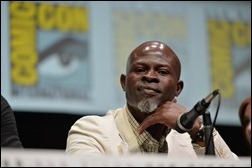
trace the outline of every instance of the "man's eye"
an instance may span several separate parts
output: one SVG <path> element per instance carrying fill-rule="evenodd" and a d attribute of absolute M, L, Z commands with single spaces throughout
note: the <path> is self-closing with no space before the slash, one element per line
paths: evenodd
<path fill-rule="evenodd" d="M 158 73 L 162 75 L 167 75 L 169 73 L 167 71 L 163 70 L 159 70 Z"/>
<path fill-rule="evenodd" d="M 137 67 L 136 72 L 144 72 L 146 70 L 143 68 L 138 68 Z"/>

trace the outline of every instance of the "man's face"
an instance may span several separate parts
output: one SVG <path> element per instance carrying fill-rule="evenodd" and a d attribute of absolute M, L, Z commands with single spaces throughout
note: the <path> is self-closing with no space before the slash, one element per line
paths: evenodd
<path fill-rule="evenodd" d="M 176 95 L 177 86 L 178 78 L 178 72 L 175 70 L 178 70 L 178 64 L 173 57 L 165 55 L 165 54 L 159 51 L 155 52 L 151 52 L 145 53 L 138 55 L 133 56 L 129 63 L 128 69 L 125 81 L 125 89 L 127 101 L 129 105 L 142 111 L 148 113 L 153 111 L 163 102 L 168 101 L 172 101 Z"/>
<path fill-rule="evenodd" d="M 243 121 L 244 119 L 244 124 L 245 124 L 244 126 L 246 139 L 251 146 L 251 104 L 250 104 L 248 105 L 247 105 L 244 113 L 244 117 Z"/>

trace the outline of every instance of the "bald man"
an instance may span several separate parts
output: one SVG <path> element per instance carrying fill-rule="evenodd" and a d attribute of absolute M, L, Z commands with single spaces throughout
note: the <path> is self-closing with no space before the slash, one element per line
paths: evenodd
<path fill-rule="evenodd" d="M 196 120 L 194 127 L 189 132 L 183 133 L 177 132 L 175 128 L 177 118 L 182 114 L 188 111 L 187 109 L 178 103 L 176 99 L 180 94 L 183 88 L 184 84 L 180 79 L 181 71 L 181 64 L 179 59 L 173 50 L 163 42 L 157 41 L 147 41 L 136 47 L 129 55 L 126 67 L 126 74 L 120 75 L 120 82 L 126 98 L 126 104 L 122 107 L 117 109 L 109 110 L 105 116 L 84 116 L 75 122 L 69 131 L 67 141 L 66 152 L 70 154 L 76 154 L 84 156 L 88 154 L 103 154 L 120 155 L 126 153 L 159 153 L 166 154 L 173 157 L 183 157 L 196 158 L 200 155 L 204 154 L 205 149 L 204 145 L 193 143 L 191 137 L 199 132 L 201 125 L 201 120 Z M 216 156 L 223 158 L 237 158 L 237 156 L 232 152 L 216 130 L 214 129 L 213 135 L 214 139 Z"/>

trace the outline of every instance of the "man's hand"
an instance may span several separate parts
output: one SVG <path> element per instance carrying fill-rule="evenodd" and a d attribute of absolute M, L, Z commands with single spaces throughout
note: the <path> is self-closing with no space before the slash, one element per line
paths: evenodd
<path fill-rule="evenodd" d="M 162 105 L 157 108 L 154 112 L 154 113 L 149 116 L 139 125 L 138 129 L 138 133 L 140 134 L 146 129 L 152 125 L 159 123 L 163 124 L 170 128 L 175 129 L 176 125 L 177 118 L 182 114 L 188 111 L 186 108 L 176 103 L 176 100 L 172 101 L 174 102 L 168 101 L 166 102 Z M 205 145 L 203 139 L 195 139 L 199 132 L 202 127 L 202 120 L 199 116 L 195 121 L 194 126 L 191 131 L 187 132 L 189 133 L 192 140 L 196 140 L 193 142 L 196 143 L 200 145 L 200 146 L 204 146 Z"/>
<path fill-rule="evenodd" d="M 174 129 L 176 125 L 176 121 L 180 114 L 187 112 L 187 109 L 184 107 L 176 103 L 176 100 L 172 101 L 174 102 L 168 101 L 166 102 L 157 108 L 154 112 L 154 113 L 149 116 L 139 125 L 138 129 L 138 133 L 140 134 L 146 129 L 150 126 L 155 124 L 160 123 L 165 125 L 170 128 Z"/>
<path fill-rule="evenodd" d="M 203 129 L 202 120 L 199 116 L 195 121 L 194 126 L 192 130 L 187 133 L 191 135 L 190 136 L 192 140 L 192 142 L 197 144 L 202 147 L 206 146 L 205 145 L 204 134 Z"/>

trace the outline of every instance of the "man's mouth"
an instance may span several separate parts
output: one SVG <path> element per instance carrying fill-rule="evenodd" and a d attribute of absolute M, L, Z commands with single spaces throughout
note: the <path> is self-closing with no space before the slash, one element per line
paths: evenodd
<path fill-rule="evenodd" d="M 140 86 L 136 89 L 141 92 L 142 92 L 147 95 L 153 95 L 153 96 L 158 94 L 162 92 L 158 89 L 152 87 L 146 86 Z"/>

